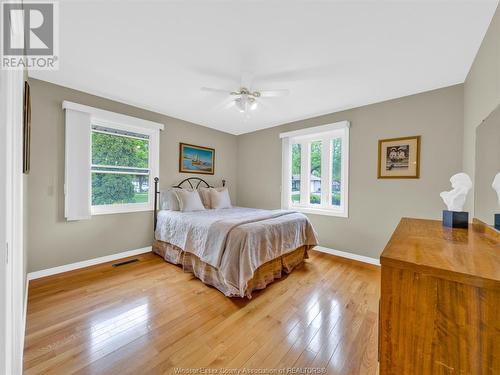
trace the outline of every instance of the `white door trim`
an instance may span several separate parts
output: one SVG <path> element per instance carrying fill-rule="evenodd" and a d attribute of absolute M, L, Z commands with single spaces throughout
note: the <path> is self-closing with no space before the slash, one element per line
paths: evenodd
<path fill-rule="evenodd" d="M 5 300 L 0 302 L 5 313 L 1 323 L 4 327 L 5 339 L 0 345 L 0 349 L 6 357 L 0 372 L 16 375 L 22 373 L 22 359 L 24 339 L 24 290 L 25 286 L 23 236 L 23 175 L 22 171 L 23 139 L 23 106 L 24 72 L 16 70 L 1 70 L 1 87 L 2 113 L 0 114 L 5 136 L 0 143 L 0 147 L 4 153 L 2 169 L 4 175 L 0 177 L 2 186 L 2 206 L 6 208 L 0 214 L 0 225 L 2 225 L 2 234 L 1 243 L 3 256 L 1 260 L 6 266 L 3 285 L 5 286 Z"/>
<path fill-rule="evenodd" d="M 7 374 L 10 369 L 10 352 L 7 348 L 7 312 L 10 311 L 10 298 L 8 296 L 10 277 L 6 263 L 7 251 L 7 201 L 7 164 L 6 160 L 7 154 L 6 148 L 7 144 L 7 127 L 2 125 L 0 128 L 0 152 L 2 152 L 0 159 L 0 179 L 2 179 L 0 185 L 0 289 L 0 373 Z M 7 75 L 5 71 L 0 71 L 0 123 L 6 123 L 7 118 L 6 114 L 7 102 Z"/>

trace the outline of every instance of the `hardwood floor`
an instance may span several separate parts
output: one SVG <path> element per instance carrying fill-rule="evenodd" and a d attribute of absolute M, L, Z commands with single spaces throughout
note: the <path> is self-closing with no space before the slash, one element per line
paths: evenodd
<path fill-rule="evenodd" d="M 183 373 L 181 369 L 220 368 L 274 369 L 283 368 L 324 368 L 327 374 L 377 374 L 378 305 L 381 273 L 377 267 L 361 264 L 314 251 L 306 264 L 262 291 L 255 293 L 252 300 L 230 299 L 215 289 L 207 286 L 178 267 L 167 263 L 153 253 L 138 256 L 139 262 L 113 268 L 110 263 L 30 282 L 25 347 L 24 374 L 146 374 Z"/>

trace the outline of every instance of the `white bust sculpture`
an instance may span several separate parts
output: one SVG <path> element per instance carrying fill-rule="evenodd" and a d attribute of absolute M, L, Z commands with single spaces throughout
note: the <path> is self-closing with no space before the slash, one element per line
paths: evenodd
<path fill-rule="evenodd" d="M 500 205 L 500 172 L 498 173 L 497 173 L 493 181 L 492 186 L 492 187 L 496 192 L 498 196 L 499 203 Z"/>
<path fill-rule="evenodd" d="M 463 211 L 464 206 L 468 192 L 472 187 L 472 182 L 470 178 L 467 174 L 463 173 L 459 173 L 452 176 L 450 180 L 453 190 L 440 193 L 440 195 L 447 207 L 449 211 L 454 211 L 459 212 Z"/>

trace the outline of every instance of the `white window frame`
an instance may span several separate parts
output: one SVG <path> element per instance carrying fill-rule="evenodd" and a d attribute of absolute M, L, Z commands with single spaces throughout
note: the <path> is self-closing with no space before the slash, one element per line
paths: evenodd
<path fill-rule="evenodd" d="M 150 171 L 149 178 L 149 198 L 147 203 L 133 203 L 121 204 L 99 205 L 92 205 L 92 192 L 91 149 L 88 168 L 90 188 L 89 203 L 91 215 L 115 214 L 146 211 L 150 211 L 154 210 L 154 177 L 159 176 L 159 132 L 165 128 L 163 124 L 137 118 L 95 108 L 65 101 L 63 104 L 63 109 L 70 109 L 91 114 L 90 127 L 90 138 L 92 135 L 92 126 L 98 126 L 145 135 L 149 136 L 149 167 Z M 89 146 L 92 147 L 92 141 Z"/>
<path fill-rule="evenodd" d="M 335 123 L 288 132 L 279 134 L 282 141 L 282 208 L 296 210 L 304 213 L 343 217 L 348 217 L 349 140 L 349 134 L 350 124 L 347 120 Z M 321 204 L 315 204 L 310 203 L 310 146 L 313 141 L 322 141 L 321 180 Z M 331 202 L 331 191 L 332 185 L 331 181 L 332 165 L 332 140 L 338 138 L 342 139 L 341 172 L 341 206 L 334 206 Z M 301 172 L 300 203 L 291 202 L 292 182 L 292 173 L 291 169 L 293 144 L 301 144 Z"/>
<path fill-rule="evenodd" d="M 148 211 L 152 211 L 154 208 L 154 177 L 158 176 L 159 152 L 159 131 L 152 129 L 139 128 L 124 124 L 111 123 L 105 120 L 94 118 L 91 121 L 92 126 L 96 125 L 98 126 L 146 135 L 149 137 L 148 154 L 149 172 L 149 186 L 148 203 L 132 203 L 120 204 L 98 205 L 91 205 L 91 215 L 97 215 L 133 212 Z M 92 186 L 91 188 L 91 197 L 92 195 Z M 94 132 L 93 128 L 90 132 Z M 92 171 L 90 171 L 92 177 Z"/>

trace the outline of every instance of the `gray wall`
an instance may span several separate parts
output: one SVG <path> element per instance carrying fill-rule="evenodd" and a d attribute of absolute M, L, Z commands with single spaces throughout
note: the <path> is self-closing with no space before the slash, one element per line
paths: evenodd
<path fill-rule="evenodd" d="M 350 140 L 349 204 L 349 219 L 317 215 L 308 215 L 317 230 L 321 246 L 377 258 L 401 217 L 439 218 L 444 207 L 439 196 L 441 191 L 450 189 L 449 179 L 452 174 L 460 172 L 462 167 L 463 128 L 463 84 L 310 119 L 238 136 L 238 204 L 245 206 L 267 208 L 279 208 L 281 192 L 281 143 L 278 133 L 345 120 L 351 121 Z M 377 141 L 382 138 L 422 135 L 421 156 L 421 178 L 414 180 L 377 180 Z"/>
<path fill-rule="evenodd" d="M 476 138 L 476 128 L 500 103 L 500 6 L 498 7 L 467 77 L 464 86 L 464 144 L 463 167 L 464 171 L 470 174 L 474 181 L 475 152 Z M 471 204 L 469 208 L 473 213 L 473 205 Z"/>
<path fill-rule="evenodd" d="M 167 129 L 161 133 L 160 144 L 160 175 L 162 188 L 171 185 L 190 175 L 178 174 L 178 142 L 184 142 L 216 148 L 216 176 L 205 176 L 207 180 L 214 184 L 219 184 L 222 177 L 227 178 L 232 198 L 236 202 L 236 152 L 237 141 L 235 136 L 176 119 L 38 80 L 30 79 L 32 98 L 32 138 L 31 171 L 28 177 L 28 268 L 30 272 L 148 246 L 152 244 L 152 212 L 145 212 L 94 216 L 90 221 L 66 222 L 64 218 L 64 197 L 63 193 L 64 173 L 64 118 L 61 106 L 63 99 L 153 121 L 164 123 Z"/>
<path fill-rule="evenodd" d="M 182 141 L 216 148 L 216 176 L 206 178 L 216 185 L 223 176 L 228 180 L 233 201 L 244 206 L 267 208 L 279 208 L 281 192 L 281 144 L 278 134 L 282 132 L 348 119 L 352 124 L 350 142 L 349 218 L 309 215 L 319 235 L 321 245 L 335 249 L 377 258 L 401 216 L 439 218 L 443 207 L 438 193 L 449 188 L 449 176 L 462 170 L 463 131 L 463 85 L 459 85 L 288 124 L 236 137 L 228 134 L 34 79 L 30 79 L 32 91 L 33 132 L 32 155 L 32 170 L 28 178 L 28 270 L 34 271 L 133 249 L 149 246 L 152 240 L 152 213 L 148 212 L 95 216 L 90 221 L 66 222 L 63 216 L 64 208 L 63 184 L 64 178 L 64 120 L 60 102 L 67 100 L 150 120 L 164 123 L 167 129 L 161 133 L 160 169 L 161 185 L 166 187 L 187 176 L 178 172 L 178 143 Z M 422 135 L 421 178 L 417 180 L 377 180 L 377 139 L 409 135 Z"/>

